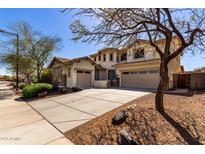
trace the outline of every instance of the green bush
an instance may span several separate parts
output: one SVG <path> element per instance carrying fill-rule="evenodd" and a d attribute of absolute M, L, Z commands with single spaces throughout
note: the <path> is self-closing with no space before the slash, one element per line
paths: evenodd
<path fill-rule="evenodd" d="M 18 87 L 19 85 L 19 89 L 23 89 L 30 84 L 27 83 L 19 83 Z"/>
<path fill-rule="evenodd" d="M 40 93 L 41 92 L 48 91 L 48 92 L 52 90 L 53 86 L 53 85 L 45 83 L 37 83 L 29 85 L 24 88 L 22 94 L 23 92 L 23 97 L 26 98 L 32 98 L 37 96 L 39 92 Z"/>
<path fill-rule="evenodd" d="M 43 70 L 41 77 L 41 82 L 46 83 L 50 83 L 51 85 L 52 81 L 52 71 L 50 69 L 47 69 Z"/>

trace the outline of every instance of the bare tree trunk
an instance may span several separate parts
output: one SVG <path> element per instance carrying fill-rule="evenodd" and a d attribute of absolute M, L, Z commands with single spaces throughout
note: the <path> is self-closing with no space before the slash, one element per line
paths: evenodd
<path fill-rule="evenodd" d="M 30 79 L 30 75 L 28 73 L 26 76 L 29 86 L 31 82 Z"/>
<path fill-rule="evenodd" d="M 41 66 L 37 65 L 37 82 L 40 82 L 40 67 Z"/>
<path fill-rule="evenodd" d="M 157 89 L 157 93 L 155 97 L 155 106 L 157 111 L 161 113 L 164 113 L 164 106 L 163 101 L 164 93 L 167 87 L 168 81 L 168 71 L 167 62 L 165 60 L 161 60 L 160 69 L 160 82 Z"/>

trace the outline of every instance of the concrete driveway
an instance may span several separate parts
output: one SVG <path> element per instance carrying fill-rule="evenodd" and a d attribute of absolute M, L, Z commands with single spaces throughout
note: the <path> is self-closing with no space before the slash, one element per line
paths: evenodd
<path fill-rule="evenodd" d="M 0 81 L 0 144 L 39 144 L 72 144 L 65 136 L 44 118 L 36 112 L 27 104 L 16 96 L 12 90 L 7 86 L 10 82 Z"/>
<path fill-rule="evenodd" d="M 59 96 L 51 98 L 43 99 L 30 102 L 29 103 L 32 107 L 59 130 L 63 133 L 86 122 L 103 114 L 113 109 L 131 101 L 137 98 L 145 95 L 151 92 L 137 90 L 121 89 L 87 89 L 80 92 L 69 94 Z"/>

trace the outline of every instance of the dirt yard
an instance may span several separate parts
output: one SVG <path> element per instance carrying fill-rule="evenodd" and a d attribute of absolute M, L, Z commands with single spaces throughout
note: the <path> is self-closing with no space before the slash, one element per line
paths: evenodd
<path fill-rule="evenodd" d="M 117 144 L 117 136 L 121 130 L 126 130 L 133 138 L 139 144 L 205 144 L 205 92 L 194 92 L 194 96 L 165 95 L 165 103 L 166 114 L 161 114 L 155 111 L 154 104 L 154 98 L 155 94 L 150 94 L 137 99 L 116 109 L 82 125 L 67 132 L 64 134 L 75 144 Z M 123 109 L 128 111 L 129 115 L 125 122 L 118 126 L 112 125 L 111 120 L 115 113 Z M 126 108 L 131 105 L 132 109 L 128 109 Z"/>

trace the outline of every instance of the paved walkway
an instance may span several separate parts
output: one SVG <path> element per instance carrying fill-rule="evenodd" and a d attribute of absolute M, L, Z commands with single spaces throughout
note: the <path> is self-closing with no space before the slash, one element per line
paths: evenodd
<path fill-rule="evenodd" d="M 68 139 L 64 137 L 64 135 L 44 118 L 40 115 L 27 104 L 23 101 L 18 99 L 18 97 L 10 90 L 8 86 L 7 87 L 8 82 L 6 82 L 0 81 L 0 144 L 39 144 L 37 145 L 44 144 L 72 144 Z"/>
<path fill-rule="evenodd" d="M 34 109 L 63 133 L 76 127 L 97 117 L 109 111 L 133 100 L 137 98 L 145 95 L 151 92 L 145 91 L 134 89 L 87 89 L 80 92 L 63 95 L 51 98 L 47 98 L 39 100 L 32 101 L 28 103 L 34 108 Z"/>

